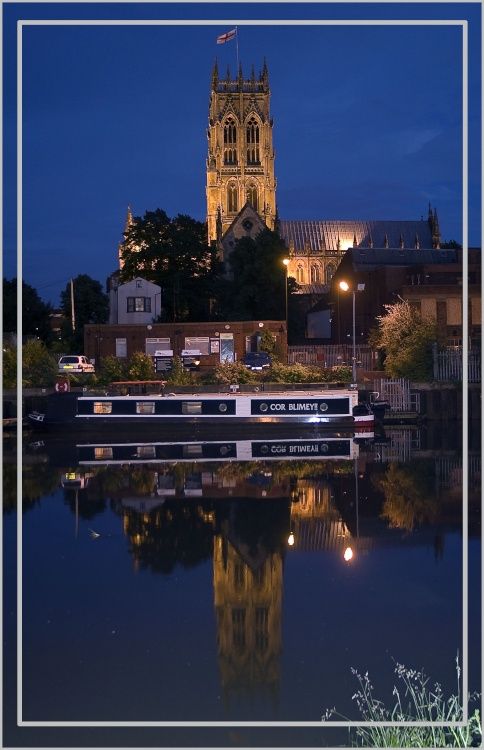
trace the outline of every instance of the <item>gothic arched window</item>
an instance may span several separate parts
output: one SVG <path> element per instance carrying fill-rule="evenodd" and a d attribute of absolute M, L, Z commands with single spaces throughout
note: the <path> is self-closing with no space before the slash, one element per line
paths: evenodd
<path fill-rule="evenodd" d="M 224 125 L 224 164 L 237 164 L 237 150 L 236 146 L 237 142 L 237 130 L 235 121 L 232 117 L 228 117 Z"/>
<path fill-rule="evenodd" d="M 235 183 L 229 183 L 227 190 L 227 210 L 229 213 L 233 213 L 237 212 L 238 208 L 237 191 L 237 187 Z"/>
<path fill-rule="evenodd" d="M 328 284 L 330 283 L 335 273 L 335 265 L 332 263 L 328 263 L 325 269 L 325 283 Z"/>
<path fill-rule="evenodd" d="M 320 281 L 320 270 L 318 265 L 312 265 L 310 270 L 311 274 L 311 283 L 319 283 Z"/>
<path fill-rule="evenodd" d="M 298 283 L 304 283 L 304 270 L 302 266 L 298 265 L 296 272 L 296 279 Z"/>
<path fill-rule="evenodd" d="M 247 202 L 251 204 L 256 211 L 258 210 L 258 203 L 257 186 L 252 183 L 247 186 L 246 194 Z"/>
<path fill-rule="evenodd" d="M 260 163 L 259 138 L 259 125 L 255 117 L 252 116 L 247 123 L 246 132 L 247 154 L 247 164 L 256 164 Z"/>

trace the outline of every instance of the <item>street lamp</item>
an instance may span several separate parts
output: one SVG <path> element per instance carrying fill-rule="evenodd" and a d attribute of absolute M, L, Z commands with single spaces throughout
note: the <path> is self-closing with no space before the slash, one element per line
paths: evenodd
<path fill-rule="evenodd" d="M 353 383 L 356 383 L 356 335 L 355 312 L 355 291 L 364 291 L 365 287 L 365 284 L 357 284 L 357 290 L 354 286 L 351 290 L 352 296 L 352 379 Z M 344 280 L 339 282 L 339 288 L 344 292 L 350 291 L 350 286 L 348 282 Z"/>
<path fill-rule="evenodd" d="M 289 258 L 285 258 L 281 261 L 285 267 L 285 309 L 286 331 L 287 336 L 288 322 L 288 267 L 290 262 Z"/>

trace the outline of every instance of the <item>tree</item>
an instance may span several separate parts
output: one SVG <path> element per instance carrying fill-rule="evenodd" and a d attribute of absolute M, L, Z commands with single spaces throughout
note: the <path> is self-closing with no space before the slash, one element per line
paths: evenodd
<path fill-rule="evenodd" d="M 162 289 L 161 300 L 162 313 L 160 319 L 166 321 L 208 320 L 213 317 L 212 310 L 216 287 L 216 279 L 221 270 L 221 265 L 217 258 L 216 249 L 208 245 L 206 224 L 195 220 L 186 215 L 178 215 L 171 220 L 161 208 L 153 212 L 146 212 L 143 218 L 136 217 L 126 233 L 122 251 L 123 267 L 120 274 L 120 282 L 126 282 L 140 276 L 159 285 Z"/>
<path fill-rule="evenodd" d="M 23 347 L 22 354 L 22 382 L 25 387 L 47 387 L 51 386 L 55 383 L 58 372 L 57 361 L 49 352 L 44 343 L 37 339 L 33 339 L 26 342 Z"/>
<path fill-rule="evenodd" d="M 22 281 L 22 332 L 24 336 L 35 336 L 47 343 L 52 340 L 52 330 L 50 324 L 50 314 L 52 310 L 50 303 L 43 302 L 35 289 Z M 17 278 L 11 280 L 3 279 L 3 333 L 14 333 L 18 330 L 17 317 Z"/>
<path fill-rule="evenodd" d="M 84 325 L 89 323 L 100 324 L 104 323 L 108 320 L 109 312 L 109 298 L 103 291 L 101 284 L 87 275 L 82 274 L 73 279 L 74 297 L 75 331 L 72 330 L 71 286 L 70 281 L 60 296 L 62 310 L 67 320 L 62 327 L 62 338 L 71 352 L 75 353 L 82 352 L 84 347 Z"/>
<path fill-rule="evenodd" d="M 403 377 L 418 381 L 427 381 L 432 379 L 433 373 L 432 344 L 438 339 L 436 324 L 434 320 L 423 317 L 420 312 L 406 301 L 402 301 L 391 305 L 385 305 L 386 314 L 377 317 L 378 329 L 373 339 L 378 349 L 383 349 L 385 353 L 384 369 L 390 377 Z"/>
<path fill-rule="evenodd" d="M 228 258 L 228 263 L 232 279 L 227 285 L 227 292 L 224 304 L 228 319 L 237 320 L 250 320 L 263 319 L 284 320 L 286 315 L 285 306 L 285 291 L 286 278 L 282 260 L 287 254 L 287 248 L 278 233 L 264 228 L 255 239 L 245 237 L 238 240 Z"/>

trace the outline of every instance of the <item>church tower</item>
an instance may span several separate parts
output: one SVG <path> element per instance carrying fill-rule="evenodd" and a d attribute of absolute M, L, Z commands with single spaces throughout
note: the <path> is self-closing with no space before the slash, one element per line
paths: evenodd
<path fill-rule="evenodd" d="M 218 67 L 216 62 L 212 74 L 209 112 L 207 174 L 207 218 L 209 242 L 219 241 L 236 216 L 247 202 L 252 205 L 270 230 L 274 229 L 276 217 L 274 154 L 272 139 L 273 122 L 270 116 L 270 95 L 268 69 L 265 60 L 262 71 L 257 79 L 253 67 L 250 78 L 244 79 L 241 65 L 236 78 L 232 79 L 228 68 L 225 79 L 219 78 Z"/>

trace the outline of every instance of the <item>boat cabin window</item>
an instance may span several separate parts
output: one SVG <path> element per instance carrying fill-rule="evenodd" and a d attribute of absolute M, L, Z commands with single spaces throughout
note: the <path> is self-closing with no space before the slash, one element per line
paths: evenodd
<path fill-rule="evenodd" d="M 136 401 L 136 414 L 155 414 L 155 403 L 150 401 Z"/>
<path fill-rule="evenodd" d="M 194 415 L 202 413 L 202 402 L 182 402 L 182 414 L 187 414 Z"/>
<path fill-rule="evenodd" d="M 202 457 L 203 453 L 201 444 L 187 444 L 183 446 L 183 456 L 188 458 L 189 457 Z"/>
<path fill-rule="evenodd" d="M 155 446 L 151 445 L 144 446 L 137 446 L 137 458 L 156 458 L 156 453 Z"/>
<path fill-rule="evenodd" d="M 112 414 L 112 402 L 108 401 L 101 401 L 99 402 L 94 402 L 93 407 L 93 414 Z"/>
<path fill-rule="evenodd" d="M 97 460 L 104 460 L 113 458 L 113 450 L 111 446 L 107 446 L 94 447 L 94 458 Z"/>

